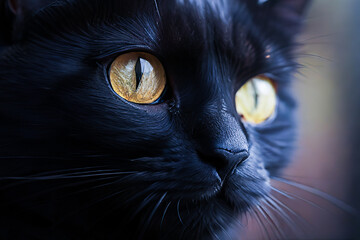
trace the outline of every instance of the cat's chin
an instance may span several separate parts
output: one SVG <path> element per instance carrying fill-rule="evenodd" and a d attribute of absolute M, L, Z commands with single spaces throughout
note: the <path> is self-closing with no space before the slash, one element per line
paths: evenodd
<path fill-rule="evenodd" d="M 161 210 L 158 218 L 153 222 L 156 230 L 159 226 L 163 225 L 163 229 L 169 230 L 171 232 L 161 230 L 154 234 L 166 237 L 160 239 L 199 239 L 199 235 L 203 239 L 211 239 L 214 234 L 221 236 L 228 235 L 228 231 L 235 227 L 238 228 L 241 216 L 268 194 L 270 187 L 266 178 L 255 182 L 249 179 L 241 179 L 242 175 L 234 174 L 215 192 L 201 195 L 195 199 L 183 199 L 171 201 L 170 207 L 166 210 Z M 179 234 L 179 238 L 174 237 L 175 232 Z"/>

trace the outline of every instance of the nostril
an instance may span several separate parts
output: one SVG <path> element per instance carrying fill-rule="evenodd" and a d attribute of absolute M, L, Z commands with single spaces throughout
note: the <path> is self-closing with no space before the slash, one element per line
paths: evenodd
<path fill-rule="evenodd" d="M 247 150 L 235 150 L 223 149 L 219 149 L 218 152 L 220 152 L 224 159 L 226 159 L 226 164 L 221 168 L 217 168 L 217 171 L 219 175 L 223 182 L 232 174 L 233 174 L 236 168 L 249 157 L 249 154 Z"/>
<path fill-rule="evenodd" d="M 214 151 L 218 150 L 227 152 L 233 154 L 237 154 L 243 152 L 248 152 L 245 150 L 234 150 L 223 148 L 219 148 Z"/>
<path fill-rule="evenodd" d="M 225 163 L 224 159 L 223 159 L 216 154 L 210 152 L 198 151 L 197 152 L 197 153 L 201 161 L 206 163 L 216 168 L 217 169 L 222 167 Z"/>
<path fill-rule="evenodd" d="M 231 175 L 238 166 L 244 161 L 248 158 L 249 154 L 247 150 L 234 150 L 223 148 L 217 148 L 215 149 L 214 149 L 210 152 L 205 153 L 200 151 L 199 150 L 198 155 L 202 161 L 214 167 L 217 171 L 219 175 L 223 182 L 229 175 Z"/>

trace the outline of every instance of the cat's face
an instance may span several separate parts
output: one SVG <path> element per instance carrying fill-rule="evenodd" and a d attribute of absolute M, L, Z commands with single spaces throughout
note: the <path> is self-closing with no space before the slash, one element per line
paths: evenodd
<path fill-rule="evenodd" d="M 56 222 L 62 212 L 91 203 L 83 212 L 72 214 L 78 217 L 63 220 L 59 226 L 84 226 L 85 232 L 91 229 L 106 229 L 106 233 L 96 233 L 111 236 L 120 232 L 134 236 L 150 235 L 170 239 L 170 235 L 190 239 L 196 236 L 213 236 L 232 225 L 234 220 L 270 192 L 269 178 L 286 164 L 294 144 L 294 105 L 289 87 L 292 74 L 296 65 L 293 58 L 293 35 L 299 26 L 301 9 L 305 1 L 270 0 L 265 2 L 238 0 L 213 1 L 209 0 L 125 1 L 78 1 L 59 2 L 38 12 L 24 28 L 24 33 L 18 42 L 5 48 L 0 61 L 0 80 L 2 125 L 6 128 L 0 142 L 9 146 L 0 152 L 2 156 L 14 158 L 24 166 L 20 169 L 7 162 L 1 176 L 31 176 L 39 174 L 61 188 L 49 187 L 47 181 L 33 180 L 43 188 L 48 188 L 54 199 L 45 207 L 37 206 L 39 217 Z M 160 97 L 151 103 L 141 104 L 126 100 L 116 92 L 110 78 L 114 61 L 125 54 L 139 52 L 149 54 L 158 60 L 164 71 L 165 86 Z M 258 123 L 251 123 L 238 114 L 235 98 L 237 91 L 249 80 L 257 76 L 267 77 L 276 92 L 276 102 L 270 116 Z M 83 191 L 64 186 L 56 180 L 80 185 Z M 25 162 L 18 156 L 28 157 Z M 49 199 L 46 192 L 42 199 Z M 80 237 L 83 231 L 77 230 Z M 81 177 L 86 173 L 88 178 Z"/>

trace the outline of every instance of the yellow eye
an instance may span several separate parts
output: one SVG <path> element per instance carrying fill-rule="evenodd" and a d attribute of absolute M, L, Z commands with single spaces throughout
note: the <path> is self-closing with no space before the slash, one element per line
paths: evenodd
<path fill-rule="evenodd" d="M 257 124 L 264 122 L 267 119 L 274 113 L 276 105 L 276 92 L 275 87 L 273 83 L 270 79 L 263 76 L 256 76 L 243 85 L 237 92 L 235 97 L 236 109 L 238 114 L 242 115 L 245 120 L 252 123 Z"/>
<path fill-rule="evenodd" d="M 166 81 L 165 72 L 161 63 L 156 57 L 150 54 L 142 52 L 132 52 L 121 55 L 114 60 L 110 68 L 110 82 L 113 89 L 119 96 L 130 102 L 141 104 L 149 104 L 155 102 L 161 95 L 165 89 Z"/>

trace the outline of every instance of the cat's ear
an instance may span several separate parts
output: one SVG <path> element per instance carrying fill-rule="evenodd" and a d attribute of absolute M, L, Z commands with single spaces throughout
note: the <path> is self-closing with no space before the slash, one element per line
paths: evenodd
<path fill-rule="evenodd" d="M 15 42 L 21 39 L 23 32 L 25 26 L 28 19 L 32 17 L 38 11 L 44 7 L 55 1 L 56 0 L 0 0 L 0 15 L 1 13 L 0 20 L 1 20 L 0 27 L 0 33 L 2 36 L 0 40 L 8 43 Z"/>
<path fill-rule="evenodd" d="M 312 0 L 258 0 L 258 4 L 269 14 L 277 28 L 281 28 L 286 34 L 293 35 L 299 32 L 304 20 L 304 16 L 309 5 Z"/>

